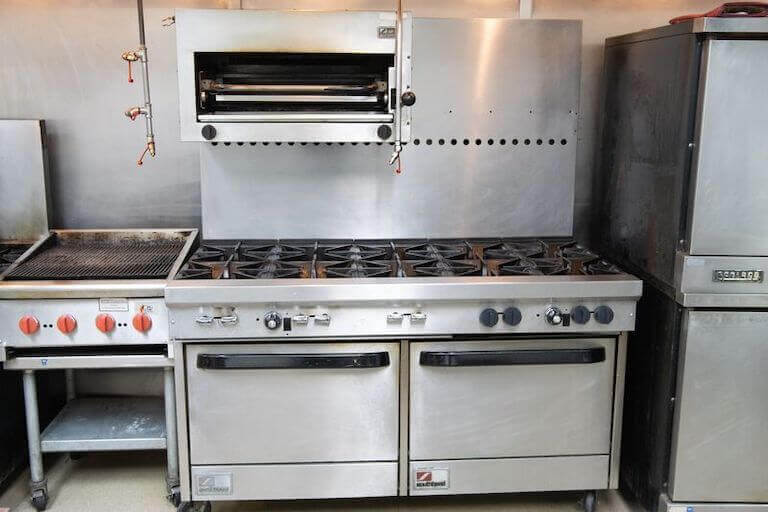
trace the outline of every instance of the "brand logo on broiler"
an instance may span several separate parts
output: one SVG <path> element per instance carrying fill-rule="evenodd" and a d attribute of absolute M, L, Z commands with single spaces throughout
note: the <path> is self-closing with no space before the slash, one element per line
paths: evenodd
<path fill-rule="evenodd" d="M 721 269 L 717 269 L 713 271 L 713 282 L 743 282 L 762 283 L 764 278 L 764 272 L 761 270 L 743 270 Z"/>
<path fill-rule="evenodd" d="M 414 485 L 416 489 L 448 489 L 448 469 L 416 469 L 415 474 Z"/>

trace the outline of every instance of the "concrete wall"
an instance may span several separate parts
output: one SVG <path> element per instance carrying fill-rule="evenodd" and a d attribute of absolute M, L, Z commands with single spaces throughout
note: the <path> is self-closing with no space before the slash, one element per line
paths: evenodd
<path fill-rule="evenodd" d="M 0 118 L 46 118 L 49 130 L 55 227 L 165 227 L 196 226 L 200 223 L 198 151 L 195 143 L 179 143 L 174 29 L 160 27 L 161 18 L 171 15 L 174 7 L 224 8 L 391 9 L 395 1 L 367 0 L 145 0 L 153 101 L 155 108 L 158 156 L 137 169 L 135 161 L 143 145 L 143 124 L 129 122 L 121 112 L 141 101 L 141 83 L 127 84 L 127 69 L 119 54 L 138 45 L 136 19 L 133 0 L 0 0 Z M 584 29 L 580 125 L 576 194 L 576 235 L 588 239 L 589 213 L 599 117 L 599 103 L 603 39 L 609 36 L 663 24 L 677 14 L 707 10 L 716 2 L 705 0 L 534 0 L 533 18 L 583 18 Z M 405 8 L 419 16 L 462 17 L 518 16 L 518 0 L 405 0 Z"/>

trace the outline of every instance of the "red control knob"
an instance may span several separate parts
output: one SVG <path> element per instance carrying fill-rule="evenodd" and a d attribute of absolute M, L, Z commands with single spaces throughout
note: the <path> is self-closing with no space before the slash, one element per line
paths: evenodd
<path fill-rule="evenodd" d="M 115 327 L 116 323 L 114 319 L 111 315 L 107 314 L 99 314 L 96 318 L 95 322 L 96 326 L 100 331 L 104 333 L 108 333 L 112 331 Z"/>
<path fill-rule="evenodd" d="M 150 316 L 144 313 L 137 313 L 133 318 L 132 322 L 133 326 L 137 331 L 142 332 L 146 332 L 150 330 L 152 326 L 152 320 Z"/>
<path fill-rule="evenodd" d="M 31 335 L 35 333 L 39 330 L 40 324 L 36 317 L 29 315 L 24 315 L 19 321 L 19 328 L 23 333 L 27 335 Z"/>
<path fill-rule="evenodd" d="M 65 334 L 69 334 L 73 332 L 77 327 L 77 322 L 75 318 L 71 315 L 67 314 L 59 317 L 57 321 L 57 326 L 60 331 Z"/>

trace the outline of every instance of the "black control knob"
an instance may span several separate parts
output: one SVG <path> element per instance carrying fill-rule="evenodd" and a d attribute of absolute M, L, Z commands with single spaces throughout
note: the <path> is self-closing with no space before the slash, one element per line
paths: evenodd
<path fill-rule="evenodd" d="M 403 93 L 401 97 L 401 101 L 402 105 L 407 106 L 411 106 L 415 104 L 416 100 L 416 95 L 411 91 L 407 91 Z"/>
<path fill-rule="evenodd" d="M 545 315 L 546 321 L 551 325 L 561 325 L 563 321 L 563 316 L 561 310 L 555 306 L 551 306 L 546 310 Z"/>
<path fill-rule="evenodd" d="M 272 311 L 267 313 L 264 317 L 264 323 L 267 328 L 271 330 L 278 329 L 282 324 L 282 319 L 280 314 L 276 312 Z"/>
<path fill-rule="evenodd" d="M 380 125 L 377 130 L 377 135 L 380 139 L 385 140 L 389 139 L 391 137 L 392 133 L 392 128 L 388 125 Z"/>
<path fill-rule="evenodd" d="M 480 315 L 480 320 L 481 324 L 487 327 L 491 327 L 495 326 L 498 322 L 498 316 L 499 316 L 497 311 L 491 308 L 487 308 L 482 311 Z"/>
<path fill-rule="evenodd" d="M 609 306 L 601 305 L 595 309 L 594 313 L 595 319 L 598 323 L 604 324 L 608 324 L 612 322 L 614 318 L 614 311 Z"/>
<path fill-rule="evenodd" d="M 211 125 L 204 125 L 201 131 L 203 137 L 207 140 L 211 140 L 215 138 L 217 134 L 217 131 L 215 127 Z"/>
<path fill-rule="evenodd" d="M 582 305 L 577 305 L 571 312 L 571 317 L 574 322 L 578 324 L 585 324 L 589 321 L 591 317 L 591 313 L 588 308 Z"/>
<path fill-rule="evenodd" d="M 516 326 L 521 323 L 522 318 L 522 314 L 520 310 L 516 307 L 509 307 L 504 310 L 503 315 L 503 321 L 507 324 L 512 326 Z"/>

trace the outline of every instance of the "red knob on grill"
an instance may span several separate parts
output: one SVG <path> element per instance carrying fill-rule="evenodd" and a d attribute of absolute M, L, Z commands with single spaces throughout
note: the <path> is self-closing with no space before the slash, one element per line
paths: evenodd
<path fill-rule="evenodd" d="M 112 331 L 115 327 L 116 322 L 112 316 L 108 314 L 99 314 L 96 318 L 96 326 L 100 331 L 104 333 L 108 333 Z"/>
<path fill-rule="evenodd" d="M 77 327 L 77 322 L 75 318 L 71 315 L 67 314 L 59 317 L 57 321 L 57 326 L 60 331 L 65 334 L 69 334 L 73 332 Z"/>
<path fill-rule="evenodd" d="M 29 315 L 24 315 L 19 321 L 19 328 L 24 334 L 29 335 L 36 333 L 39 329 L 40 325 L 36 317 Z"/>
<path fill-rule="evenodd" d="M 146 332 L 150 330 L 152 326 L 152 320 L 150 316 L 144 313 L 137 313 L 133 318 L 132 323 L 135 329 L 140 332 Z"/>

